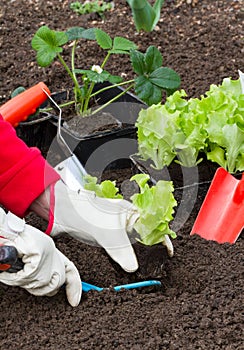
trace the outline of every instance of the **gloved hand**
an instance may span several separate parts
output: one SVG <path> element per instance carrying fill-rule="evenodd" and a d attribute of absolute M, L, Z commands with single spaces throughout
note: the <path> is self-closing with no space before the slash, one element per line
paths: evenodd
<path fill-rule="evenodd" d="M 0 282 L 13 286 L 18 286 L 24 288 L 30 293 L 37 296 L 52 296 L 56 294 L 61 286 L 65 283 L 66 292 L 69 303 L 73 306 L 77 306 L 81 300 L 82 287 L 78 271 L 73 263 L 56 248 L 52 239 L 37 229 L 26 224 L 25 221 L 10 213 L 6 214 L 1 207 L 0 210 L 0 244 L 13 246 L 17 249 L 18 253 L 24 264 L 24 268 L 16 273 L 0 272 Z"/>
<path fill-rule="evenodd" d="M 138 215 L 131 203 L 125 200 L 100 198 L 96 196 L 94 192 L 81 189 L 78 191 L 74 191 L 68 188 L 61 179 L 54 186 L 50 188 L 51 193 L 50 210 L 51 215 L 47 232 L 54 236 L 60 233 L 65 232 L 76 239 L 83 242 L 103 247 L 112 259 L 120 265 L 126 272 L 135 272 L 138 268 L 138 264 L 137 259 L 127 234 L 133 227 Z"/>

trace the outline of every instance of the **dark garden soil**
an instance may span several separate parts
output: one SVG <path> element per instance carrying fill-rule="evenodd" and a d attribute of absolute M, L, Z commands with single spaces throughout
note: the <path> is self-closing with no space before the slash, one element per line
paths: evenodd
<path fill-rule="evenodd" d="M 128 274 L 122 271 L 106 254 L 102 249 L 81 244 L 68 237 L 62 237 L 55 240 L 58 248 L 75 263 L 84 281 L 106 287 L 142 280 L 155 278 L 162 282 L 162 287 L 116 292 L 112 290 L 84 293 L 80 305 L 76 308 L 69 307 L 62 289 L 56 297 L 35 297 L 20 289 L 0 285 L 1 314 L 0 349 L 12 349 L 93 350 L 98 349 L 111 350 L 115 349 L 141 350 L 219 350 L 243 350 L 243 234 L 234 245 L 222 245 L 189 235 L 191 228 L 209 184 L 198 186 L 191 213 L 184 206 L 184 200 L 189 203 L 193 192 L 185 192 L 184 197 L 177 189 L 176 196 L 183 208 L 182 213 L 189 216 L 188 221 L 182 224 L 174 241 L 175 253 L 174 258 L 169 258 L 163 246 L 145 247 L 138 243 L 134 244 L 140 266 L 136 273 Z M 244 70 L 243 22 L 244 18 L 243 2 L 231 0 L 198 0 L 194 7 L 185 1 L 165 1 L 160 22 L 152 33 L 136 33 L 126 1 L 116 1 L 113 13 L 107 13 L 104 21 L 94 16 L 79 17 L 69 9 L 69 1 L 54 0 L 48 1 L 1 0 L 0 13 L 0 67 L 1 71 L 0 104 L 6 102 L 15 88 L 21 85 L 27 88 L 43 80 L 52 91 L 70 88 L 59 64 L 54 62 L 51 69 L 39 69 L 35 62 L 35 55 L 30 46 L 31 38 L 40 25 L 46 24 L 55 29 L 64 29 L 79 25 L 86 27 L 98 26 L 113 36 L 120 35 L 135 41 L 142 51 L 152 43 L 162 51 L 165 65 L 174 69 L 181 75 L 182 85 L 190 97 L 198 97 L 206 91 L 212 83 L 219 84 L 226 77 L 238 78 L 238 68 Z M 100 52 L 95 45 L 88 44 L 80 48 L 77 59 L 84 69 L 99 63 Z M 108 67 L 115 74 L 126 74 L 129 79 L 132 75 L 127 56 L 111 60 Z M 106 177 L 113 179 L 128 179 L 128 169 L 107 171 Z M 43 223 L 31 214 L 26 220 L 42 229 Z M 120 185 L 125 188 L 128 181 Z M 126 190 L 135 191 L 128 186 Z"/>

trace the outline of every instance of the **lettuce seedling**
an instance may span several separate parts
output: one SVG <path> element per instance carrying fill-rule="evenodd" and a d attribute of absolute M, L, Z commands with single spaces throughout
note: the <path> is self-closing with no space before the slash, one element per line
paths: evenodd
<path fill-rule="evenodd" d="M 198 156 L 205 153 L 208 159 L 218 164 L 231 173 L 244 170 L 244 95 L 241 89 L 240 79 L 235 80 L 226 77 L 221 85 L 211 85 L 209 90 L 200 99 L 196 98 L 186 99 L 187 93 L 183 90 L 177 91 L 166 99 L 165 105 L 159 104 L 152 106 L 145 110 L 140 111 L 136 124 L 138 131 L 138 151 L 143 160 L 151 159 L 155 168 L 161 169 L 165 166 L 169 166 L 173 160 L 182 165 L 188 167 L 193 167 L 200 163 L 202 159 Z"/>
<path fill-rule="evenodd" d="M 177 203 L 173 195 L 174 187 L 172 182 L 160 180 L 155 186 L 149 187 L 148 182 L 150 177 L 146 174 L 136 174 L 130 179 L 136 181 L 140 189 L 140 193 L 134 194 L 131 198 L 132 202 L 139 212 L 139 218 L 134 225 L 134 228 L 140 236 L 140 242 L 146 245 L 153 245 L 164 242 L 166 235 L 176 239 L 176 233 L 169 228 L 169 224 L 173 218 L 174 208 L 177 204 Z"/>
<path fill-rule="evenodd" d="M 91 1 L 86 1 L 83 3 L 76 1 L 70 4 L 70 8 L 75 12 L 80 15 L 95 13 L 97 13 L 100 17 L 104 18 L 104 12 L 109 11 L 111 11 L 114 7 L 114 3 L 112 2 L 108 2 L 101 0 L 89 0 Z"/>
<path fill-rule="evenodd" d="M 133 227 L 138 233 L 140 238 L 138 240 L 142 243 L 149 246 L 165 242 L 166 236 L 171 236 L 171 238 L 176 238 L 176 233 L 169 228 L 169 223 L 173 220 L 174 207 L 178 204 L 174 198 L 173 193 L 174 188 L 172 181 L 158 181 L 156 185 L 149 187 L 148 183 L 149 179 L 149 175 L 145 174 L 137 174 L 131 177 L 130 181 L 136 181 L 141 192 L 134 194 L 131 198 L 132 203 L 138 211 L 139 217 Z M 122 195 L 118 193 L 118 189 L 114 181 L 106 180 L 98 184 L 97 179 L 98 178 L 88 175 L 86 177 L 86 182 L 84 188 L 95 192 L 95 194 L 99 197 L 115 199 L 123 199 Z"/>
<path fill-rule="evenodd" d="M 174 70 L 162 66 L 163 59 L 159 50 L 155 46 L 150 46 L 144 54 L 137 50 L 137 46 L 131 41 L 125 38 L 117 36 L 113 39 L 105 32 L 100 29 L 95 28 L 87 29 L 76 27 L 70 29 L 65 32 L 51 30 L 46 26 L 42 26 L 37 31 L 32 40 L 32 47 L 37 53 L 37 63 L 42 67 L 48 67 L 57 57 L 70 77 L 73 83 L 75 100 L 68 104 L 75 103 L 77 114 L 84 115 L 88 113 L 90 108 L 90 100 L 102 91 L 106 90 L 115 86 L 120 86 L 124 85 L 127 87 L 119 94 L 102 106 L 95 110 L 96 112 L 113 102 L 128 91 L 134 89 L 139 98 L 149 105 L 162 101 L 162 93 L 164 90 L 168 96 L 180 86 L 180 77 Z M 95 64 L 89 69 L 76 69 L 75 64 L 75 55 L 79 40 L 94 40 L 105 52 L 105 56 L 101 64 Z M 130 55 L 132 66 L 137 77 L 133 79 L 125 81 L 119 76 L 112 75 L 104 68 L 111 55 L 117 55 L 122 54 Z M 65 61 L 62 55 L 67 46 L 72 47 L 70 68 Z M 114 84 L 95 92 L 93 90 L 96 83 L 101 83 L 107 81 Z"/>
<path fill-rule="evenodd" d="M 97 181 L 97 177 L 92 176 L 90 175 L 86 175 L 84 181 L 85 179 L 85 183 L 84 188 L 87 190 L 94 191 L 97 196 L 99 197 L 115 199 L 122 199 L 123 197 L 122 195 L 118 193 L 118 189 L 116 185 L 115 181 L 106 180 L 101 182 L 100 185 Z"/>

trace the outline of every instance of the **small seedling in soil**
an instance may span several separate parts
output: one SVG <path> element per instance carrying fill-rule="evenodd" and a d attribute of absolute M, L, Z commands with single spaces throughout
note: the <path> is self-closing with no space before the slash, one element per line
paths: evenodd
<path fill-rule="evenodd" d="M 70 8 L 75 12 L 80 15 L 82 15 L 94 13 L 98 14 L 100 17 L 104 18 L 104 13 L 107 11 L 112 11 L 114 7 L 114 3 L 112 2 L 108 2 L 101 0 L 87 0 L 83 3 L 82 3 L 78 1 L 71 3 Z"/>

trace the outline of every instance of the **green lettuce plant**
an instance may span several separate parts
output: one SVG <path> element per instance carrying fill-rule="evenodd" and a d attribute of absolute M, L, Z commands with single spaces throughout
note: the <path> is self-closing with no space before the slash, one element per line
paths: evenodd
<path fill-rule="evenodd" d="M 176 239 L 176 233 L 169 228 L 169 225 L 173 218 L 174 208 L 177 204 L 173 194 L 174 189 L 172 181 L 158 181 L 157 184 L 151 187 L 147 184 L 150 178 L 148 174 L 136 174 L 129 180 L 134 181 L 138 184 L 140 192 L 131 196 L 131 200 L 138 212 L 139 217 L 134 226 L 134 228 L 137 232 L 140 238 L 138 240 L 143 244 L 151 246 L 160 243 L 164 243 L 166 235 Z M 122 195 L 118 193 L 118 189 L 114 181 L 106 180 L 98 184 L 97 182 L 97 178 L 87 175 L 86 178 L 85 189 L 93 191 L 100 197 L 122 199 Z"/>
<path fill-rule="evenodd" d="M 136 44 L 125 38 L 119 36 L 112 38 L 105 32 L 97 28 L 86 29 L 78 27 L 72 28 L 66 31 L 55 31 L 50 29 L 46 26 L 42 26 L 37 31 L 32 40 L 32 47 L 37 53 L 37 63 L 42 67 L 46 67 L 52 64 L 55 59 L 59 60 L 65 69 L 73 84 L 74 93 L 75 99 L 69 103 L 74 103 L 78 114 L 83 115 L 89 113 L 90 105 L 90 100 L 100 92 L 116 86 L 127 86 L 123 91 L 106 104 L 97 109 L 96 112 L 115 100 L 128 91 L 133 89 L 139 98 L 149 105 L 161 102 L 163 90 L 168 96 L 180 86 L 180 76 L 173 70 L 166 67 L 162 67 L 163 59 L 159 50 L 153 46 L 149 46 L 145 53 L 138 51 Z M 75 62 L 76 51 L 80 40 L 92 40 L 104 50 L 105 54 L 100 65 L 97 61 L 90 69 L 76 69 Z M 117 55 L 120 54 L 129 55 L 133 69 L 136 75 L 134 79 L 125 81 L 119 76 L 110 74 L 105 67 L 111 55 Z M 107 81 L 114 85 L 95 92 L 93 92 L 96 83 L 101 83 Z M 71 53 L 71 58 L 70 67 L 64 59 L 62 52 L 72 46 Z M 81 49 L 85 46 L 81 44 Z"/>
<path fill-rule="evenodd" d="M 229 78 L 225 78 L 221 85 L 211 85 L 210 89 L 200 99 L 196 98 L 186 99 L 187 95 L 184 90 L 177 91 L 166 99 L 165 105 L 160 104 L 154 105 L 140 112 L 136 124 L 138 131 L 138 151 L 143 160 L 151 159 L 155 168 L 160 169 L 171 164 L 173 160 L 187 167 L 195 166 L 203 159 L 199 156 L 205 153 L 208 159 L 220 165 L 230 172 L 233 173 L 244 170 L 244 94 L 242 93 L 240 80 L 233 80 Z"/>
<path fill-rule="evenodd" d="M 136 181 L 140 189 L 140 193 L 134 194 L 131 198 L 132 202 L 139 212 L 139 219 L 135 222 L 134 228 L 140 236 L 140 242 L 146 245 L 152 245 L 164 242 L 166 234 L 172 238 L 176 238 L 176 233 L 169 228 L 169 224 L 173 219 L 174 208 L 177 204 L 173 194 L 174 189 L 172 181 L 165 181 L 161 180 L 157 182 L 155 186 L 149 187 L 148 183 L 149 179 L 149 175 L 145 174 L 136 174 L 130 179 Z"/>

